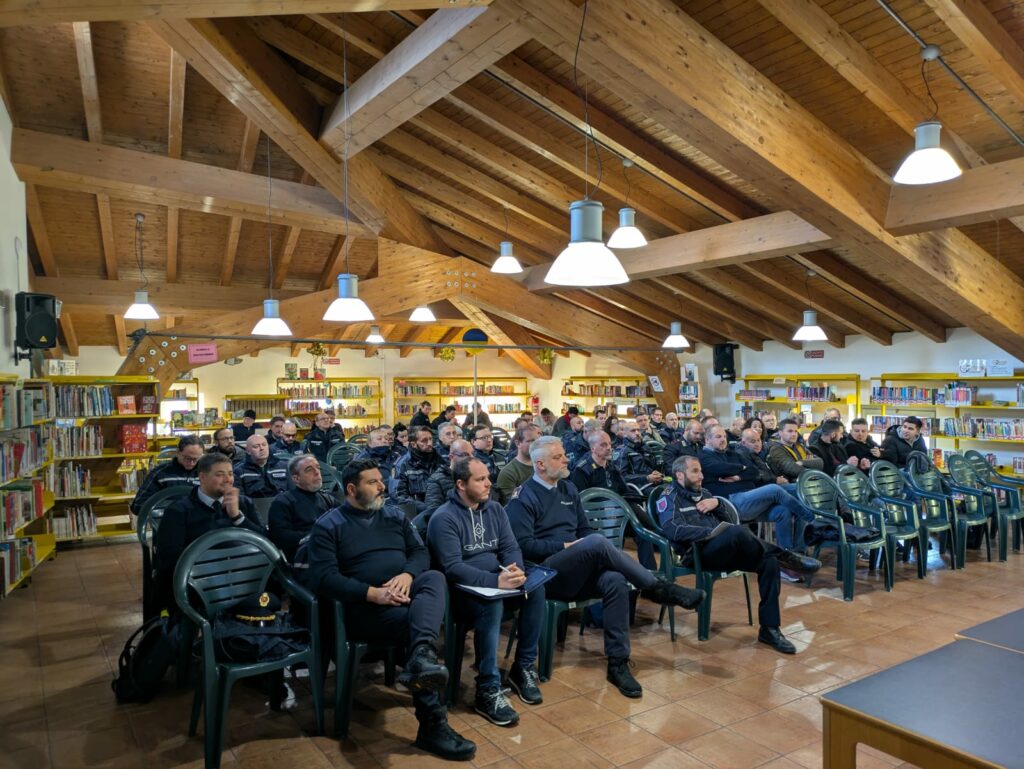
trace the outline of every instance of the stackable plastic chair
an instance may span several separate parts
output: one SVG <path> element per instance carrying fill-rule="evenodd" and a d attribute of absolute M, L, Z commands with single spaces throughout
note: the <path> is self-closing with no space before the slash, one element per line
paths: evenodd
<path fill-rule="evenodd" d="M 1021 502 L 1021 490 L 1024 486 L 1024 481 L 1006 476 L 997 472 L 984 456 L 975 450 L 967 450 L 964 457 L 977 479 L 992 491 L 996 501 L 999 529 L 999 560 L 1006 560 L 1008 538 L 1012 531 L 1013 552 L 1019 552 L 1021 547 L 1021 538 L 1024 533 L 1024 514 Z M 999 505 L 999 493 L 1005 494 L 1006 505 Z"/>
<path fill-rule="evenodd" d="M 157 530 L 167 507 L 180 497 L 188 495 L 194 486 L 182 484 L 164 488 L 148 498 L 137 516 L 136 529 L 137 536 L 142 552 L 143 586 L 143 621 L 147 620 L 159 614 L 163 607 L 158 605 L 158 597 L 155 593 L 155 586 L 153 560 L 151 541 Z"/>
<path fill-rule="evenodd" d="M 1008 543 L 1011 525 L 1013 529 L 1013 544 L 1015 552 L 1020 550 L 1020 523 L 1024 515 L 1021 509 L 1020 493 L 1018 489 L 1004 484 L 996 484 L 982 480 L 975 472 L 966 458 L 959 455 L 949 456 L 948 465 L 950 475 L 958 488 L 968 488 L 982 490 L 984 506 L 989 517 L 996 521 L 998 528 L 998 556 L 1000 561 L 1006 561 L 1008 553 Z M 1006 505 L 999 505 L 999 491 L 1005 493 Z"/>
<path fill-rule="evenodd" d="M 869 476 L 872 487 L 886 512 L 887 520 L 892 516 L 900 516 L 908 503 L 916 509 L 922 549 L 927 549 L 930 535 L 935 533 L 939 538 L 940 554 L 949 553 L 951 568 L 956 569 L 957 564 L 955 543 L 956 539 L 955 505 L 942 488 L 941 478 L 937 473 L 927 481 L 929 488 L 936 484 L 940 492 L 932 492 L 911 483 L 911 473 L 903 474 L 893 463 L 880 459 L 872 464 Z M 923 568 L 927 572 L 926 558 L 922 558 Z"/>
<path fill-rule="evenodd" d="M 329 450 L 326 457 L 326 462 L 340 474 L 343 469 L 365 448 L 352 442 L 348 442 L 335 445 Z"/>
<path fill-rule="evenodd" d="M 334 704 L 335 712 L 334 729 L 335 735 L 339 740 L 347 737 L 350 723 L 359 666 L 363 658 L 370 647 L 368 643 L 351 640 L 348 636 L 345 619 L 345 608 L 342 602 L 333 599 L 336 678 Z M 383 646 L 385 653 L 385 686 L 394 686 L 395 676 L 395 654 L 402 646 L 402 640 L 396 640 L 394 644 Z"/>
<path fill-rule="evenodd" d="M 911 452 L 907 465 L 907 475 L 914 493 L 926 499 L 943 498 L 949 511 L 948 516 L 954 527 L 954 548 L 956 567 L 963 568 L 966 562 L 967 536 L 969 529 L 981 526 L 986 548 L 987 561 L 991 561 L 991 539 L 989 530 L 990 516 L 986 507 L 984 491 L 961 486 L 944 477 L 927 456 L 920 452 Z"/>

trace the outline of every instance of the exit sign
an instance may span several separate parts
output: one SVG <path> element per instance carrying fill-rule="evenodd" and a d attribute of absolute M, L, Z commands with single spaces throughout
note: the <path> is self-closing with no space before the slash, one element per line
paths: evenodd
<path fill-rule="evenodd" d="M 824 352 L 823 348 L 818 350 L 804 350 L 804 359 L 824 359 Z"/>

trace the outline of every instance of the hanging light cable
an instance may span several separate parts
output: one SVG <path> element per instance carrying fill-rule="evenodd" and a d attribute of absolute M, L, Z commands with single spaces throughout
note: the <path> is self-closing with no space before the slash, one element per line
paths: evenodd
<path fill-rule="evenodd" d="M 570 242 L 550 267 L 545 277 L 545 282 L 554 285 L 587 286 L 600 286 L 626 283 L 629 279 L 617 256 L 604 244 L 602 228 L 603 204 L 599 201 L 593 200 L 586 184 L 584 200 L 574 201 L 570 206 Z M 578 58 L 582 40 L 588 5 L 584 0 L 573 65 L 573 78 L 577 93 L 581 98 L 587 130 L 584 139 L 585 178 L 589 177 L 589 146 L 593 146 L 598 167 L 598 172 L 593 194 L 599 189 L 603 169 L 599 147 L 594 137 L 589 118 L 589 96 L 580 89 L 578 79 Z"/>
<path fill-rule="evenodd" d="M 803 325 L 797 329 L 792 338 L 795 341 L 827 341 L 827 336 L 823 329 L 818 325 L 817 314 L 814 309 L 806 309 L 803 314 Z M 811 302 L 809 288 L 809 279 L 817 274 L 812 270 L 807 270 L 805 276 L 805 289 L 808 299 L 808 305 L 813 306 Z"/>
<path fill-rule="evenodd" d="M 126 311 L 123 318 L 133 320 L 152 320 L 159 319 L 159 315 L 153 306 L 149 303 L 147 287 L 149 282 L 145 275 L 143 253 L 143 229 L 145 218 L 143 213 L 135 213 L 135 246 L 137 262 L 142 282 L 142 288 L 134 293 L 134 301 Z"/>
<path fill-rule="evenodd" d="M 345 251 L 345 272 L 337 276 L 338 296 L 327 309 L 323 317 L 324 321 L 345 322 L 361 322 L 373 320 L 373 315 L 366 303 L 358 297 L 358 276 L 351 273 L 349 262 L 349 189 L 348 156 L 351 128 L 348 94 L 350 84 L 347 75 L 347 36 L 342 35 L 343 49 L 343 69 L 344 91 L 342 96 L 345 131 L 343 150 L 343 192 L 345 212 L 345 241 L 343 247 Z"/>
<path fill-rule="evenodd" d="M 927 70 L 928 63 L 939 58 L 940 50 L 938 46 L 929 45 L 921 50 L 921 74 L 927 94 L 933 105 L 932 117 L 914 127 L 915 149 L 901 164 L 892 180 L 899 184 L 916 185 L 931 184 L 949 180 L 960 176 L 963 172 L 952 156 L 940 144 L 941 124 L 938 120 L 938 104 L 931 90 Z"/>
<path fill-rule="evenodd" d="M 523 272 L 523 268 L 513 252 L 513 243 L 508 240 L 509 221 L 508 212 L 508 206 L 504 205 L 504 210 L 505 228 L 503 241 L 500 244 L 500 255 L 491 268 L 491 272 L 501 274 L 517 274 Z"/>
<path fill-rule="evenodd" d="M 272 296 L 274 277 L 272 247 L 272 186 L 271 163 L 271 143 L 269 133 L 267 139 L 267 170 L 268 192 L 267 218 L 268 270 L 269 274 L 268 291 L 268 298 L 263 301 L 263 316 L 255 325 L 251 332 L 253 336 L 290 337 L 292 333 L 286 322 L 280 317 L 280 310 L 279 301 Z"/>
<path fill-rule="evenodd" d="M 619 226 L 612 234 L 607 243 L 608 247 L 614 249 L 631 249 L 646 246 L 648 242 L 643 234 L 635 224 L 635 209 L 629 207 L 631 188 L 628 169 L 633 166 L 633 161 L 627 158 L 622 158 L 623 175 L 627 185 L 625 206 L 619 210 Z"/>

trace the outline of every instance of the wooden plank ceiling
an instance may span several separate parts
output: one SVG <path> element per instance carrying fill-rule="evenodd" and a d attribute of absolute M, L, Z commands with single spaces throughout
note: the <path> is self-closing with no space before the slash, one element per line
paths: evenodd
<path fill-rule="evenodd" d="M 493 295 L 436 297 L 439 323 L 426 330 L 409 325 L 401 285 L 380 324 L 388 340 L 427 344 L 454 339 L 471 320 L 502 341 L 556 345 L 583 338 L 568 322 L 612 323 L 615 339 L 634 347 L 655 347 L 675 318 L 696 343 L 735 341 L 759 350 L 766 339 L 787 343 L 810 300 L 834 345 L 857 333 L 887 346 L 895 333 L 913 330 L 942 342 L 949 327 L 969 326 L 1016 355 L 1024 355 L 1024 234 L 1015 201 L 1000 203 L 995 192 L 961 213 L 953 196 L 914 214 L 914 234 L 898 236 L 884 229 L 892 173 L 911 147 L 913 126 L 933 111 L 920 76 L 919 46 L 872 0 L 591 0 L 578 52 L 581 3 L 570 0 L 493 0 L 489 2 L 190 2 L 93 4 L 84 0 L 10 0 L 0 12 L 0 90 L 17 128 L 11 156 L 28 189 L 31 261 L 37 288 L 64 297 L 61 341 L 72 354 L 81 345 L 125 346 L 123 306 L 144 276 L 165 313 L 160 325 L 198 334 L 217 333 L 218 317 L 259 305 L 270 282 L 283 300 L 332 289 L 335 276 L 346 268 L 369 280 L 381 272 L 377 237 L 487 266 L 506 238 L 526 265 L 547 265 L 567 242 L 567 204 L 587 194 L 604 204 L 606 236 L 628 202 L 649 240 L 664 240 L 642 255 L 619 254 L 637 279 L 623 287 L 549 290 L 533 274 L 523 285 L 546 298 L 535 308 L 565 316 L 546 323 L 494 304 Z M 891 5 L 1016 129 L 1024 105 L 1024 1 L 894 0 Z M 950 149 L 970 168 L 1016 159 L 1020 147 L 935 66 L 929 80 Z M 369 328 L 320 325 L 313 336 L 360 340 Z M 535 376 L 546 373 L 534 355 L 514 358 Z M 1018 183 L 1023 172 L 1007 163 L 1000 183 Z M 134 213 L 145 214 L 144 239 L 136 243 Z M 344 156 L 347 150 L 350 221 L 346 226 Z M 268 175 L 274 180 L 271 216 L 267 221 Z M 588 117 L 596 144 L 584 140 Z M 450 264 L 427 259 L 424 270 Z"/>

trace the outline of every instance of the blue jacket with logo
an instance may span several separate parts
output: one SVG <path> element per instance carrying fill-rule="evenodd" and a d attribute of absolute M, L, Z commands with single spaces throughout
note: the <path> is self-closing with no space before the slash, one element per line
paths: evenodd
<path fill-rule="evenodd" d="M 244 461 L 234 466 L 234 484 L 242 493 L 251 498 L 262 498 L 275 497 L 280 493 L 288 489 L 290 482 L 287 470 L 287 462 L 271 455 L 262 467 L 256 464 L 248 455 Z"/>
<path fill-rule="evenodd" d="M 467 507 L 457 493 L 452 491 L 445 502 L 431 515 L 427 531 L 427 540 L 433 557 L 450 582 L 481 587 L 497 588 L 500 567 L 516 563 L 521 569 L 525 569 L 522 553 L 513 533 L 507 514 L 499 503 L 489 499 L 474 510 Z"/>
<path fill-rule="evenodd" d="M 506 508 L 512 529 L 526 559 L 539 564 L 549 557 L 563 550 L 565 543 L 579 539 L 595 532 L 585 514 L 576 487 L 568 480 L 560 480 L 555 488 L 550 490 L 531 477 L 515 491 Z"/>

